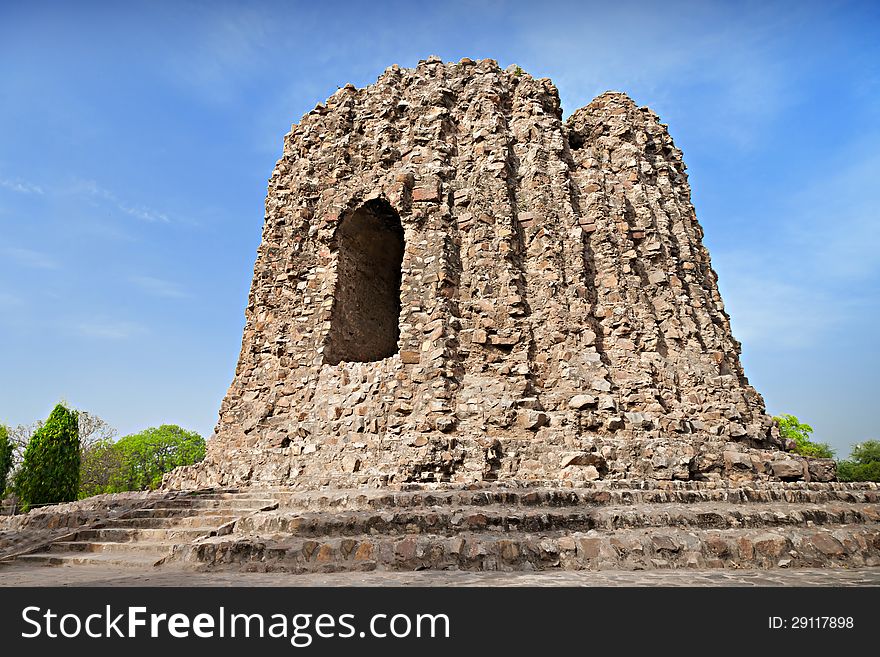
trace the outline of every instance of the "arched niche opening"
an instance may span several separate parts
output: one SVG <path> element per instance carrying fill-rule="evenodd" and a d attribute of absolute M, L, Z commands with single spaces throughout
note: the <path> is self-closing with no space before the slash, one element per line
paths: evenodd
<path fill-rule="evenodd" d="M 354 362 L 369 362 L 381 360 L 398 352 L 401 280 L 401 268 L 404 250 L 404 234 L 399 215 L 387 201 L 377 199 L 369 202 L 342 217 L 336 235 L 338 252 L 337 277 L 331 315 L 331 325 L 324 352 L 324 362 L 335 365 L 343 361 Z"/>

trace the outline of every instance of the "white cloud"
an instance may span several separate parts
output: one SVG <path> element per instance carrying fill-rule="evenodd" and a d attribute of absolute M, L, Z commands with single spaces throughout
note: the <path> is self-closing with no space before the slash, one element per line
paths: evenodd
<path fill-rule="evenodd" d="M 866 136 L 862 145 L 873 146 L 868 153 L 845 153 L 846 164 L 836 167 L 836 173 L 828 175 L 824 172 L 820 179 L 804 186 L 804 191 L 793 199 L 790 206 L 791 217 L 787 223 L 788 237 L 799 256 L 811 257 L 814 270 L 827 277 L 844 280 L 859 280 L 880 272 L 880 216 L 875 195 L 868 190 L 875 190 L 880 172 L 880 155 L 876 155 L 880 139 L 871 139 Z"/>
<path fill-rule="evenodd" d="M 165 213 L 143 206 L 136 206 L 117 196 L 114 192 L 102 187 L 92 180 L 77 180 L 68 190 L 71 194 L 85 196 L 104 201 L 113 206 L 118 210 L 143 221 L 150 222 L 170 223 L 170 219 Z"/>
<path fill-rule="evenodd" d="M 19 265 L 24 267 L 38 269 L 55 269 L 59 268 L 58 263 L 50 256 L 42 252 L 25 248 L 11 247 L 4 247 L 1 252 L 3 256 L 12 260 Z"/>
<path fill-rule="evenodd" d="M 19 307 L 23 305 L 23 300 L 17 296 L 8 292 L 0 291 L 0 309 L 6 310 L 10 310 L 16 307 Z"/>
<path fill-rule="evenodd" d="M 147 332 L 145 327 L 135 323 L 123 321 L 108 320 L 104 321 L 100 320 L 94 320 L 83 322 L 75 326 L 76 332 L 85 337 L 90 338 L 112 340 L 123 340 L 143 334 Z"/>
<path fill-rule="evenodd" d="M 620 2 L 589 12 L 568 12 L 561 23 L 550 13 L 537 15 L 522 35 L 523 61 L 541 62 L 543 70 L 530 73 L 550 76 L 559 87 L 566 116 L 608 89 L 630 93 L 638 103 L 650 105 L 666 122 L 691 122 L 690 107 L 682 105 L 681 98 L 697 90 L 703 100 L 700 110 L 712 136 L 722 136 L 733 146 L 748 148 L 760 138 L 754 134 L 792 102 L 797 81 L 793 70 L 779 58 L 776 47 L 781 28 L 793 20 L 789 13 L 752 7 L 748 13 L 732 6 L 702 3 L 639 4 Z"/>
<path fill-rule="evenodd" d="M 44 194 L 44 190 L 39 186 L 25 181 L 0 178 L 0 187 L 16 192 L 26 194 L 35 194 L 40 195 Z"/>
<path fill-rule="evenodd" d="M 760 234 L 761 243 L 749 250 L 713 249 L 713 262 L 719 274 L 719 285 L 730 315 L 735 336 L 745 344 L 763 347 L 801 349 L 819 345 L 833 331 L 841 329 L 851 332 L 873 315 L 871 309 L 880 306 L 880 289 L 876 286 L 880 272 L 880 216 L 873 193 L 880 168 L 880 156 L 876 155 L 880 140 L 876 135 L 863 134 L 854 148 L 845 149 L 798 184 L 797 190 L 752 217 L 757 224 L 763 219 L 764 232 Z"/>
<path fill-rule="evenodd" d="M 139 219 L 149 222 L 154 222 L 169 223 L 170 221 L 166 214 L 143 207 L 132 207 L 120 202 L 117 204 L 117 208 L 123 212 Z"/>
<path fill-rule="evenodd" d="M 852 317 L 854 302 L 843 300 L 823 291 L 807 288 L 782 280 L 774 279 L 776 273 L 768 269 L 751 269 L 747 272 L 727 262 L 719 282 L 726 309 L 731 318 L 731 325 L 734 336 L 745 345 L 752 347 L 787 349 L 803 349 L 819 344 L 830 330 L 843 324 Z M 724 259 L 715 257 L 716 264 Z"/>
<path fill-rule="evenodd" d="M 195 91 L 204 99 L 214 102 L 226 102 L 239 94 L 238 85 L 255 73 L 261 72 L 277 49 L 278 40 L 283 32 L 275 14 L 261 7 L 239 6 L 227 6 L 221 11 L 212 11 L 198 17 L 195 29 L 170 38 L 186 39 L 164 50 L 168 53 L 166 70 L 173 81 L 191 92 Z M 296 29 L 299 19 L 287 25 L 287 29 Z M 188 12 L 191 8 L 184 6 L 174 10 Z M 305 14 L 305 8 L 299 8 L 298 13 Z M 181 17 L 189 22 L 192 16 Z"/>
<path fill-rule="evenodd" d="M 135 276 L 130 279 L 130 281 L 147 293 L 154 296 L 169 298 L 186 298 L 188 295 L 183 291 L 179 285 L 173 282 L 149 276 Z"/>

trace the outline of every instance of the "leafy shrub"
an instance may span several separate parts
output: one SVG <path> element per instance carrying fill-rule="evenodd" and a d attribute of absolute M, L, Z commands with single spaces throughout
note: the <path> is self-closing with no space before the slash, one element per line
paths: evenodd
<path fill-rule="evenodd" d="M 0 498 L 5 494 L 7 478 L 13 466 L 14 445 L 8 434 L 8 430 L 6 426 L 0 424 Z"/>
<path fill-rule="evenodd" d="M 33 434 L 25 450 L 22 464 L 15 478 L 15 489 L 21 501 L 22 509 L 26 511 L 33 505 L 75 501 L 77 497 L 79 486 L 80 456 L 77 412 L 58 404 L 51 413 L 46 423 Z"/>
<path fill-rule="evenodd" d="M 880 441 L 870 440 L 854 446 L 851 451 L 850 459 L 838 461 L 838 478 L 842 481 L 871 481 L 880 482 Z"/>
<path fill-rule="evenodd" d="M 810 425 L 800 422 L 796 416 L 785 414 L 773 418 L 778 424 L 782 438 L 793 441 L 795 445 L 794 451 L 800 455 L 819 458 L 833 458 L 835 451 L 826 443 L 819 443 L 811 441 L 811 435 L 814 430 Z"/>
<path fill-rule="evenodd" d="M 857 463 L 866 465 L 871 463 L 880 462 L 880 441 L 876 440 L 869 440 L 859 444 L 855 445 L 851 451 L 850 459 Z"/>

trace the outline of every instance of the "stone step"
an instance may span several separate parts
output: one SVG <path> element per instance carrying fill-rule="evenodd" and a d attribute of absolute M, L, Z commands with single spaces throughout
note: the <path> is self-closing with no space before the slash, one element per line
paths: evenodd
<path fill-rule="evenodd" d="M 548 532 L 543 534 L 463 532 L 455 536 L 420 535 L 416 536 L 356 536 L 314 540 L 295 537 L 276 539 L 232 535 L 207 539 L 192 545 L 176 546 L 170 559 L 196 564 L 206 569 L 226 567 L 253 571 L 320 572 L 355 570 L 409 570 L 440 569 L 489 570 L 532 570 L 555 569 L 578 570 L 686 568 L 858 567 L 880 565 L 880 524 L 866 525 L 840 525 L 833 530 L 803 527 L 690 531 L 675 528 L 605 532 Z"/>
<path fill-rule="evenodd" d="M 287 534 L 296 536 L 327 537 L 367 534 L 379 535 L 428 534 L 450 535 L 465 531 L 527 532 L 609 530 L 644 527 L 720 528 L 857 524 L 880 522 L 880 507 L 865 504 L 827 505 L 757 504 L 745 506 L 700 503 L 688 505 L 647 505 L 541 509 L 498 506 L 400 510 L 395 509 L 379 512 L 350 511 L 293 513 L 265 512 L 242 518 L 234 525 L 237 534 Z"/>
<path fill-rule="evenodd" d="M 260 489 L 255 491 L 243 492 L 195 492 L 181 496 L 175 499 L 191 499 L 211 501 L 238 500 L 255 500 L 261 502 L 272 498 L 275 490 Z"/>
<path fill-rule="evenodd" d="M 176 543 L 189 541 L 173 541 L 155 542 L 139 541 L 127 542 L 75 540 L 57 541 L 51 544 L 46 551 L 53 554 L 77 552 L 118 553 L 130 553 L 144 555 L 162 555 L 170 552 Z"/>
<path fill-rule="evenodd" d="M 261 509 L 248 510 L 220 508 L 214 509 L 195 509 L 191 507 L 176 507 L 172 508 L 159 507 L 152 509 L 139 509 L 127 513 L 124 519 L 153 518 L 167 518 L 171 519 L 193 517 L 197 515 L 203 517 L 227 517 L 231 515 L 238 516 L 260 510 Z"/>
<path fill-rule="evenodd" d="M 640 490 L 644 491 L 659 490 L 689 491 L 708 490 L 736 490 L 747 488 L 754 490 L 807 490 L 820 491 L 832 489 L 837 490 L 880 490 L 880 482 L 819 482 L 755 480 L 733 481 L 722 479 L 709 481 L 687 480 L 628 479 L 601 479 L 591 482 L 581 482 L 576 485 L 556 480 L 525 480 L 505 479 L 501 480 L 466 483 L 450 482 L 406 483 L 378 488 L 366 487 L 350 487 L 328 488 L 326 484 L 322 487 L 284 486 L 271 486 L 253 489 L 253 493 L 262 492 L 268 497 L 293 493 L 300 494 L 319 491 L 323 493 L 360 493 L 365 492 L 435 494 L 443 494 L 448 492 L 501 490 L 527 492 L 537 490 Z"/>
<path fill-rule="evenodd" d="M 186 544 L 215 532 L 219 527 L 243 516 L 278 505 L 263 492 L 244 493 L 209 491 L 201 495 L 173 495 L 153 502 L 153 508 L 134 509 L 126 513 L 125 517 L 108 519 L 81 530 L 63 540 L 59 540 L 42 547 L 41 551 L 17 557 L 28 562 L 51 565 L 89 563 L 94 562 L 112 564 L 154 564 L 168 554 L 176 544 Z"/>
<path fill-rule="evenodd" d="M 356 490 L 323 492 L 278 491 L 274 495 L 281 510 L 325 510 L 338 509 L 357 510 L 401 508 L 498 505 L 532 507 L 577 507 L 607 505 L 721 502 L 729 504 L 746 504 L 779 502 L 804 504 L 843 503 L 880 503 L 880 490 L 875 487 L 852 487 L 826 484 L 823 488 L 815 484 L 812 488 L 781 485 L 773 488 L 729 487 L 693 489 L 663 488 L 642 489 L 622 488 L 572 489 L 556 488 L 413 491 L 360 491 Z"/>
<path fill-rule="evenodd" d="M 165 541 L 190 542 L 200 537 L 205 536 L 216 530 L 214 526 L 197 526 L 199 527 L 145 528 L 115 527 L 81 530 L 70 540 L 75 542 L 126 543 L 137 542 L 156 543 Z"/>
<path fill-rule="evenodd" d="M 111 567 L 144 568 L 155 566 L 161 560 L 162 555 L 151 554 L 147 555 L 91 552 L 74 552 L 64 553 L 40 552 L 18 556 L 16 562 L 36 565 L 53 566 L 100 565 Z"/>
<path fill-rule="evenodd" d="M 145 516 L 113 520 L 106 523 L 106 528 L 131 528 L 135 529 L 166 528 L 210 527 L 215 528 L 232 521 L 241 516 L 236 515 L 206 514 L 196 514 L 181 516 L 161 516 L 157 517 Z"/>
<path fill-rule="evenodd" d="M 277 500 L 264 498 L 258 499 L 239 499 L 235 498 L 222 500 L 200 499 L 193 497 L 178 498 L 162 500 L 156 504 L 155 508 L 168 509 L 179 509 L 232 510 L 253 511 L 277 504 Z"/>
<path fill-rule="evenodd" d="M 288 489 L 261 489 L 247 494 L 216 490 L 161 499 L 154 508 L 141 508 L 87 529 L 18 559 L 50 565 L 98 564 L 151 566 L 166 557 L 210 568 L 228 565 L 248 570 L 290 570 L 296 572 L 375 569 L 396 570 L 432 569 L 523 570 L 552 568 L 623 569 L 701 567 L 747 568 L 880 565 L 880 487 L 874 484 L 829 484 L 713 485 L 690 482 L 643 483 L 614 481 L 578 488 L 497 485 L 476 487 L 412 486 L 404 490 L 293 491 Z M 221 526 L 236 520 L 231 535 L 209 536 Z"/>

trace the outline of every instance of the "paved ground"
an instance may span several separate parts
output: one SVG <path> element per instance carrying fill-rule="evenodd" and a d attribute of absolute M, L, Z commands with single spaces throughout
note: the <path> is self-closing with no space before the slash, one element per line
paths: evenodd
<path fill-rule="evenodd" d="M 198 572 L 174 568 L 134 569 L 115 569 L 104 566 L 46 566 L 0 565 L 0 586 L 331 586 L 640 586 L 865 586 L 880 586 L 880 568 L 842 569 L 708 570 L 602 571 L 484 572 L 446 571 L 346 573 L 295 575 L 286 573 Z"/>

